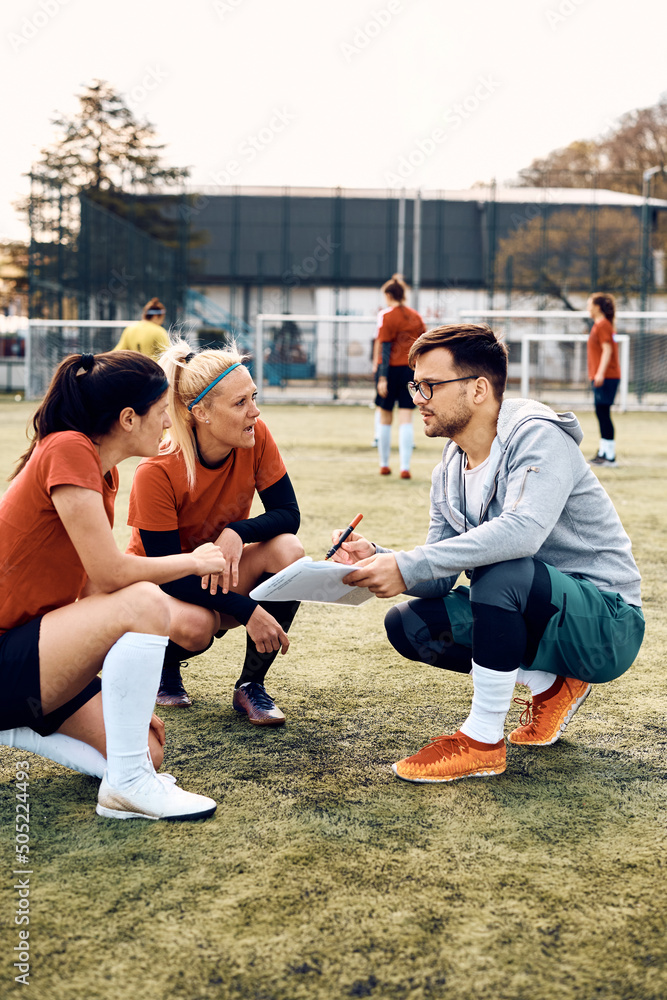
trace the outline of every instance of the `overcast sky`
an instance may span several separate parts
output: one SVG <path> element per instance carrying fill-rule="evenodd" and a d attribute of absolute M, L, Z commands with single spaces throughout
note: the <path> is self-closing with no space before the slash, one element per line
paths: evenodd
<path fill-rule="evenodd" d="M 156 127 L 172 164 L 191 167 L 195 184 L 374 187 L 466 188 L 478 181 L 509 180 L 531 160 L 573 140 L 601 135 L 624 111 L 653 104 L 667 88 L 667 6 L 648 0 L 459 0 L 81 0 L 9 0 L 0 7 L 3 140 L 0 161 L 0 239 L 26 235 L 10 204 L 27 186 L 21 176 L 54 136 L 49 121 L 54 112 L 73 113 L 76 91 L 96 77 L 107 80 L 124 95 L 138 116 L 147 116 Z"/>

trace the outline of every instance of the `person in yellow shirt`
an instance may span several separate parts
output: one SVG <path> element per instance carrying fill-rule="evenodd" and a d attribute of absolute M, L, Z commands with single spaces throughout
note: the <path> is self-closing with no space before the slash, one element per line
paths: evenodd
<path fill-rule="evenodd" d="M 169 336 L 162 326 L 166 313 L 165 307 L 157 298 L 153 298 L 145 306 L 142 313 L 142 320 L 132 324 L 125 328 L 114 350 L 134 350 L 156 359 L 164 350 L 170 346 Z"/>

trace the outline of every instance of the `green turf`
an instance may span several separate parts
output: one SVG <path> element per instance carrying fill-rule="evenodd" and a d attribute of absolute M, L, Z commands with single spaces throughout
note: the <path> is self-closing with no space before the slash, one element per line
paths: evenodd
<path fill-rule="evenodd" d="M 470 680 L 404 661 L 387 646 L 382 623 L 389 602 L 374 601 L 356 610 L 306 604 L 294 624 L 291 649 L 272 668 L 267 686 L 289 718 L 284 730 L 259 731 L 235 716 L 229 701 L 244 650 L 241 629 L 228 635 L 184 672 L 194 708 L 164 711 L 168 739 L 166 765 L 188 789 L 213 795 L 220 805 L 214 819 L 199 824 L 116 823 L 95 816 L 96 782 L 34 757 L 31 772 L 31 979 L 26 995 L 46 1000 L 243 998 L 281 1000 L 357 997 L 477 1000 L 663 1000 L 667 994 L 665 876 L 666 539 L 667 419 L 663 414 L 618 414 L 619 468 L 598 470 L 633 540 L 644 583 L 648 635 L 635 667 L 618 681 L 595 690 L 561 742 L 548 749 L 508 748 L 508 769 L 501 777 L 440 787 L 411 785 L 394 779 L 389 764 L 463 721 L 472 695 Z M 423 540 L 427 526 L 430 473 L 443 443 L 418 437 L 411 482 L 377 476 L 370 410 L 362 408 L 266 407 L 264 413 L 284 453 L 303 511 L 301 536 L 308 555 L 322 557 L 331 531 L 361 510 L 365 534 L 392 547 L 409 547 Z M 14 751 L 0 751 L 5 873 L 2 904 L 4 956 L 0 997 L 18 994 L 11 965 L 19 928 L 11 926 L 17 897 L 13 884 Z M 0 403 L 2 474 L 20 451 L 28 404 Z M 121 467 L 117 535 L 122 545 L 131 466 Z M 594 416 L 582 414 L 587 455 L 597 443 Z"/>

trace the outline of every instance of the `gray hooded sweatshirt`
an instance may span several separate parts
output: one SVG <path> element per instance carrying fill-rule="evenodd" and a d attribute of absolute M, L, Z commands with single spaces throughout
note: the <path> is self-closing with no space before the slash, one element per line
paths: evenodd
<path fill-rule="evenodd" d="M 425 545 L 394 553 L 409 595 L 423 597 L 444 596 L 453 588 L 460 571 L 533 555 L 568 575 L 583 577 L 600 590 L 616 592 L 629 604 L 640 606 L 640 575 L 632 554 L 630 541 L 610 500 L 578 448 L 584 434 L 573 412 L 557 413 L 545 405 L 532 400 L 514 399 L 502 402 L 482 496 L 482 515 L 478 526 L 469 525 L 465 532 L 461 497 L 464 454 L 452 440 L 446 443 L 441 462 L 433 471 L 430 499 L 430 525 Z"/>

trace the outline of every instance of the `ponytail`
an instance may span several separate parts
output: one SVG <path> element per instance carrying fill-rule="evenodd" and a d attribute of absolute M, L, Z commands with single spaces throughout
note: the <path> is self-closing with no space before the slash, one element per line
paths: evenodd
<path fill-rule="evenodd" d="M 133 351 L 114 351 L 96 355 L 88 354 L 72 355 L 64 359 L 57 368 L 43 400 L 33 416 L 31 442 L 9 478 L 13 479 L 23 469 L 39 441 L 54 432 L 71 430 L 80 432 L 93 439 L 109 433 L 124 407 L 130 407 L 141 417 L 167 388 L 164 373 L 158 364 L 150 358 Z"/>
<path fill-rule="evenodd" d="M 142 313 L 142 319 L 146 320 L 157 316 L 161 316 L 165 315 L 166 311 L 165 307 L 161 301 L 156 297 L 153 297 L 144 307 Z"/>
<path fill-rule="evenodd" d="M 393 275 L 391 279 L 382 286 L 382 292 L 392 298 L 401 305 L 405 305 L 405 301 L 407 293 L 407 285 L 402 275 L 397 273 Z"/>
<path fill-rule="evenodd" d="M 596 293 L 591 296 L 591 300 L 601 311 L 606 319 L 613 324 L 616 310 L 616 305 L 614 296 L 607 293 Z"/>

